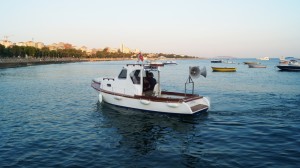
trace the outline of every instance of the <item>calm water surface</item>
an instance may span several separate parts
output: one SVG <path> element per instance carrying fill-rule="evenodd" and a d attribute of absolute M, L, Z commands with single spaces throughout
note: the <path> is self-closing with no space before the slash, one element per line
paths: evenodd
<path fill-rule="evenodd" d="M 163 90 L 184 92 L 184 84 L 187 79 L 189 66 L 206 66 L 208 71 L 208 77 L 195 80 L 196 93 L 210 98 L 212 106 L 209 112 L 195 116 L 174 116 L 122 110 L 98 103 L 97 94 L 90 86 L 91 79 L 100 76 L 116 76 L 125 62 L 102 62 L 59 64 L 6 69 L 0 69 L 0 167 L 205 167 L 300 167 L 300 72 L 281 72 L 274 67 L 279 60 L 264 61 L 263 64 L 267 65 L 267 69 L 250 69 L 244 64 L 223 64 L 223 66 L 237 66 L 237 73 L 225 73 L 211 72 L 211 63 L 207 60 L 188 61 L 177 61 L 178 65 L 163 68 L 162 80 Z M 237 60 L 241 62 L 246 60 Z M 213 64 L 217 66 L 222 64 Z"/>

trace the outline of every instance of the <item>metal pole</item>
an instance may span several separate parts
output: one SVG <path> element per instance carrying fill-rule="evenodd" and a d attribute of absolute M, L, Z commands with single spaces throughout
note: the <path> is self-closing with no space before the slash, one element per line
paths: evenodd
<path fill-rule="evenodd" d="M 160 89 L 160 71 L 158 69 L 158 96 L 162 95 L 161 94 Z"/>

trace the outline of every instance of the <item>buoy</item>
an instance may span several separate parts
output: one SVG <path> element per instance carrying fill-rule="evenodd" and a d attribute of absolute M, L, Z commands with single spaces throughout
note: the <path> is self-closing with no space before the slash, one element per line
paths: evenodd
<path fill-rule="evenodd" d="M 103 99 L 101 92 L 100 94 L 99 92 L 99 102 L 102 103 Z"/>
<path fill-rule="evenodd" d="M 146 100 L 140 100 L 141 103 L 145 105 L 151 104 L 150 103 L 150 101 Z"/>
<path fill-rule="evenodd" d="M 176 108 L 180 105 L 177 103 L 167 103 L 168 106 L 174 108 Z"/>
<path fill-rule="evenodd" d="M 119 100 L 123 99 L 119 96 L 115 96 L 114 99 Z"/>

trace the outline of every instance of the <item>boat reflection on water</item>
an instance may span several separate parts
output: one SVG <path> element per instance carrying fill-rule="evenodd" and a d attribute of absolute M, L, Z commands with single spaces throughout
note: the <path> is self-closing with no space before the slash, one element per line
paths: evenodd
<path fill-rule="evenodd" d="M 103 114 L 104 121 L 101 121 L 101 130 L 103 127 L 107 128 L 111 128 L 115 131 L 114 136 L 116 133 L 119 135 L 117 139 L 119 140 L 118 144 L 119 144 L 118 148 L 127 148 L 128 151 L 135 152 L 130 155 L 140 156 L 144 156 L 153 152 L 161 152 L 160 149 L 164 147 L 166 143 L 173 143 L 172 148 L 177 151 L 179 147 L 183 148 L 189 144 L 188 141 L 194 138 L 190 137 L 195 135 L 190 133 L 195 131 L 195 124 L 200 124 L 207 119 L 208 113 L 202 113 L 198 115 L 190 116 L 174 115 L 155 113 L 156 114 L 144 112 L 143 113 L 130 109 L 122 108 L 107 104 L 97 102 L 97 112 Z M 186 135 L 184 139 L 173 138 L 179 135 Z M 173 149 L 167 149 L 169 151 Z M 155 156 L 159 158 L 161 156 Z"/>

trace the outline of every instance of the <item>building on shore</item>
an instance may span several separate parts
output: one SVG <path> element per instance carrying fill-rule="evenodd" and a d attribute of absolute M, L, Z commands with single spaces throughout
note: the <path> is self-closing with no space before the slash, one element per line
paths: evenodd
<path fill-rule="evenodd" d="M 133 50 L 127 47 L 122 43 L 120 47 L 120 52 L 123 53 L 136 53 L 136 54 L 140 52 L 140 50 L 138 49 L 133 49 Z"/>
<path fill-rule="evenodd" d="M 45 47 L 44 43 L 40 42 L 36 42 L 35 45 L 36 48 L 41 49 L 44 47 Z"/>
<path fill-rule="evenodd" d="M 14 44 L 10 41 L 6 40 L 2 40 L 1 39 L 0 44 L 5 46 L 6 48 Z"/>
<path fill-rule="evenodd" d="M 27 45 L 23 42 L 18 42 L 14 44 L 17 46 L 21 46 L 19 47 L 24 46 L 25 46 Z"/>
<path fill-rule="evenodd" d="M 125 53 L 131 53 L 131 52 L 130 48 L 127 47 L 122 43 L 120 47 L 120 52 Z"/>
<path fill-rule="evenodd" d="M 78 47 L 71 44 L 62 42 L 49 44 L 50 45 L 45 45 L 44 43 L 40 42 L 34 42 L 33 39 L 29 41 L 25 42 L 21 42 L 13 43 L 6 38 L 9 36 L 5 36 L 5 39 L 0 41 L 0 44 L 5 46 L 6 48 L 12 46 L 29 47 L 34 47 L 40 49 L 41 49 L 45 47 L 49 48 L 50 51 L 54 50 L 67 49 L 75 49 L 83 51 L 81 52 L 86 52 L 88 56 L 89 55 L 96 54 L 97 51 L 103 51 L 111 53 L 116 53 L 120 52 L 126 54 L 136 54 L 140 52 L 140 50 L 138 49 L 131 49 L 128 47 L 127 47 L 122 43 L 120 46 L 120 48 L 114 48 L 106 47 L 103 49 L 89 49 L 85 46 Z"/>

